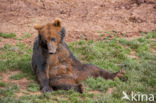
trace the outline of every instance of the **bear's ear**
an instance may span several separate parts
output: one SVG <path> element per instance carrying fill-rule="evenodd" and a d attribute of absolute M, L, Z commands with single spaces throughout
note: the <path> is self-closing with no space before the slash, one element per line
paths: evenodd
<path fill-rule="evenodd" d="M 65 36 L 66 32 L 65 26 L 64 28 L 63 26 L 60 32 L 61 38 L 63 40 Z"/>
<path fill-rule="evenodd" d="M 61 19 L 57 18 L 57 20 L 56 18 L 53 24 L 55 27 L 61 27 L 62 26 L 62 22 Z"/>
<path fill-rule="evenodd" d="M 34 28 L 35 29 L 39 31 L 40 30 L 43 28 L 43 25 L 35 25 Z"/>

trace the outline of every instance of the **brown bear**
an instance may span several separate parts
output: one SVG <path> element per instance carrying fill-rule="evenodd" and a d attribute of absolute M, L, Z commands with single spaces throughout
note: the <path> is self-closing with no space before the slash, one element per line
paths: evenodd
<path fill-rule="evenodd" d="M 112 79 L 112 80 L 116 77 L 122 77 L 122 75 L 126 72 L 123 70 L 115 73 L 111 73 L 94 65 L 90 64 L 84 64 L 79 61 L 72 53 L 67 45 L 64 41 L 64 38 L 66 33 L 65 29 L 62 25 L 62 23 L 60 19 L 56 19 L 53 23 L 49 23 L 45 25 L 38 25 L 34 27 L 38 31 L 38 35 L 34 43 L 32 59 L 32 66 L 33 70 L 36 74 L 42 90 L 44 92 L 60 89 L 66 90 L 73 89 L 81 93 L 83 92 L 83 86 L 79 83 L 89 77 L 93 77 L 96 78 L 100 76 L 101 77 L 105 79 Z"/>

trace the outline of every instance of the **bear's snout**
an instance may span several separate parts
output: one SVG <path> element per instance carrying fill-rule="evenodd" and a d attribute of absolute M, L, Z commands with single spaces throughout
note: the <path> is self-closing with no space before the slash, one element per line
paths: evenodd
<path fill-rule="evenodd" d="M 50 42 L 48 45 L 48 50 L 49 54 L 53 54 L 56 53 L 56 49 Z"/>

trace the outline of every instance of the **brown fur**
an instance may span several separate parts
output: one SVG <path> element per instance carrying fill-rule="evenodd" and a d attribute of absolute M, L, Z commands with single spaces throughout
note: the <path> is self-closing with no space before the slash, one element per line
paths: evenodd
<path fill-rule="evenodd" d="M 54 89 L 62 89 L 66 90 L 73 89 L 81 93 L 83 92 L 83 87 L 81 84 L 77 84 L 80 82 L 88 78 L 89 77 L 95 77 L 95 78 L 100 76 L 104 78 L 105 79 L 114 79 L 115 77 L 119 77 L 120 79 L 124 73 L 124 71 L 122 71 L 115 73 L 111 73 L 91 64 L 84 64 L 75 58 L 71 52 L 68 47 L 63 40 L 65 33 L 64 34 L 62 30 L 63 30 L 62 23 L 60 19 L 58 19 L 53 22 L 54 23 L 49 23 L 45 25 L 41 25 L 35 26 L 35 29 L 38 30 L 39 34 L 39 39 L 40 37 L 38 44 L 40 44 L 39 47 L 38 52 L 41 55 L 35 56 L 34 55 L 32 61 L 35 61 L 35 58 L 40 57 L 41 57 L 42 62 L 39 62 L 38 63 L 39 59 L 37 60 L 36 65 L 39 65 L 38 67 L 40 67 L 40 66 L 39 63 L 41 64 L 45 64 L 42 68 L 35 68 L 40 72 L 36 75 L 38 75 L 38 79 L 42 88 L 45 84 L 46 86 L 46 89 L 51 87 Z M 35 51 L 37 51 L 35 48 L 33 54 L 35 55 Z M 48 82 L 44 82 L 45 78 Z M 35 62 L 31 64 L 34 65 L 35 63 Z M 50 86 L 47 87 L 47 84 L 48 85 Z M 40 50 L 41 48 L 41 51 L 39 51 Z M 44 80 L 43 78 L 44 76 Z"/>

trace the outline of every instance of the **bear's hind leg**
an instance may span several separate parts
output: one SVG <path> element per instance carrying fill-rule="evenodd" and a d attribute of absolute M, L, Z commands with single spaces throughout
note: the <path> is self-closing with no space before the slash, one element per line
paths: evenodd
<path fill-rule="evenodd" d="M 105 69 L 100 69 L 99 72 L 99 76 L 103 77 L 105 79 L 112 79 L 112 80 L 116 77 L 120 79 L 125 73 L 125 70 L 121 70 L 115 73 L 113 73 L 103 70 Z"/>
<path fill-rule="evenodd" d="M 89 77 L 95 77 L 93 78 L 101 77 L 105 79 L 112 79 L 112 80 L 116 77 L 120 78 L 125 74 L 125 70 L 120 70 L 119 72 L 113 73 L 109 72 L 94 65 L 90 64 L 85 64 L 83 68 L 84 69 L 79 70 L 79 74 L 78 72 L 79 75 L 77 81 L 79 81 L 79 82 L 84 80 L 88 78 Z"/>
<path fill-rule="evenodd" d="M 82 84 L 77 84 L 75 80 L 71 77 L 58 77 L 50 79 L 50 84 L 54 90 L 60 90 L 58 89 L 64 90 L 68 90 L 72 89 L 80 93 L 83 93 L 84 92 L 84 88 Z"/>

